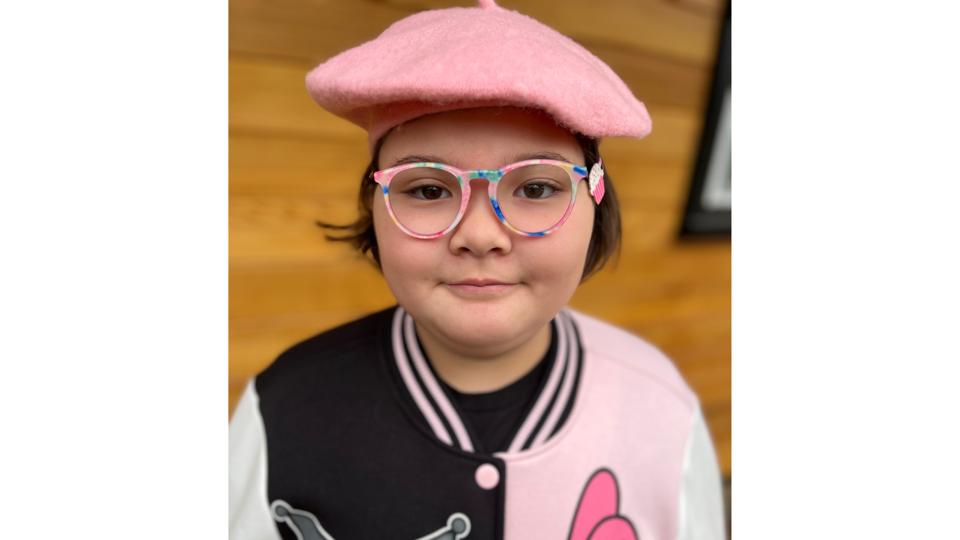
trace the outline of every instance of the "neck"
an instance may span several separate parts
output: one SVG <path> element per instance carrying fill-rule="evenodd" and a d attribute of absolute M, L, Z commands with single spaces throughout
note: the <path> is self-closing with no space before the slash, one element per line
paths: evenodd
<path fill-rule="evenodd" d="M 416 323 L 417 332 L 427 355 L 441 379 L 458 391 L 465 393 L 479 393 L 495 391 L 508 385 L 530 372 L 546 353 L 550 344 L 551 331 L 549 322 L 529 336 L 524 336 L 518 345 L 506 349 L 492 354 L 478 355 L 448 342 L 443 337 Z"/>

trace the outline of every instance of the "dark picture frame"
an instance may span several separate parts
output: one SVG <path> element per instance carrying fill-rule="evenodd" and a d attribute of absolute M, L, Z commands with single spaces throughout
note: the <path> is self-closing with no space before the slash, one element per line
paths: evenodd
<path fill-rule="evenodd" d="M 720 40 L 705 120 L 681 229 L 681 236 L 726 235 L 731 234 L 731 185 L 731 8 L 728 2 L 720 34 Z"/>

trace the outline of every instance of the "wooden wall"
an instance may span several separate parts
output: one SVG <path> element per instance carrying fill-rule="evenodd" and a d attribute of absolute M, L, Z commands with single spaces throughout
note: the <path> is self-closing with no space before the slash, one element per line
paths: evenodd
<path fill-rule="evenodd" d="M 473 4 L 468 0 L 459 2 L 431 0 L 230 0 L 230 410 L 247 380 L 293 342 L 393 303 L 391 294 L 375 270 L 344 246 L 325 242 L 313 219 L 348 221 L 354 216 L 357 183 L 368 160 L 365 132 L 315 106 L 304 90 L 304 76 L 311 67 L 342 50 L 375 37 L 392 22 L 422 9 Z M 528 14 L 574 38 L 611 66 L 648 107 L 654 122 L 653 134 L 642 141 L 607 139 L 600 150 L 620 194 L 625 228 L 622 258 L 582 286 L 571 305 L 646 337 L 670 355 L 701 398 L 724 473 L 730 473 L 730 246 L 728 240 L 679 241 L 677 234 L 699 138 L 723 8 L 720 0 L 593 0 L 589 2 L 534 0 L 501 0 L 500 5 Z"/>

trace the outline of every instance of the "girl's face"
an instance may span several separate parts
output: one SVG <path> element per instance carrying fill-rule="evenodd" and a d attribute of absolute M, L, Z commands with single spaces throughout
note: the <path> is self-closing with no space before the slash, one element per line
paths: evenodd
<path fill-rule="evenodd" d="M 379 189 L 374 193 L 373 216 L 383 274 L 399 304 L 409 311 L 419 326 L 454 350 L 468 356 L 494 356 L 521 345 L 539 332 L 572 297 L 582 277 L 596 209 L 585 184 L 579 186 L 573 212 L 561 228 L 544 237 L 524 237 L 513 233 L 499 222 L 488 199 L 486 181 L 474 181 L 468 208 L 459 226 L 445 237 L 429 240 L 412 238 L 398 228 L 389 215 Z M 514 108 L 477 108 L 439 113 L 421 117 L 400 126 L 387 135 L 379 156 L 379 169 L 387 169 L 406 156 L 423 156 L 423 161 L 437 161 L 463 169 L 498 169 L 505 165 L 550 153 L 557 159 L 585 166 L 583 154 L 574 136 L 540 112 Z"/>

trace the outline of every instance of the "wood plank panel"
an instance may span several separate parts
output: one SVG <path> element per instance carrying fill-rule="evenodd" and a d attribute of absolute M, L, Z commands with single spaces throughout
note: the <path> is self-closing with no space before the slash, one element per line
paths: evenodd
<path fill-rule="evenodd" d="M 410 14 L 427 9 L 475 6 L 473 1 L 375 0 L 353 0 L 349 2 L 286 0 L 231 0 L 230 5 L 230 51 L 271 55 L 317 63 L 339 52 L 374 38 L 392 23 Z M 503 7 L 535 18 L 580 42 L 611 42 L 643 52 L 655 53 L 670 61 L 704 67 L 712 62 L 720 15 L 710 16 L 676 3 L 659 0 L 594 0 L 590 3 L 572 2 L 559 3 L 539 0 L 505 0 L 498 3 Z"/>
<path fill-rule="evenodd" d="M 314 103 L 305 89 L 305 76 L 309 68 L 307 64 L 286 63 L 255 57 L 241 57 L 231 54 L 229 62 L 230 73 L 229 84 L 230 105 L 229 120 L 231 134 L 238 131 L 254 131 L 259 133 L 310 136 L 351 140 L 365 145 L 366 135 L 362 129 L 322 109 Z"/>
<path fill-rule="evenodd" d="M 690 11 L 715 20 L 716 19 L 723 16 L 723 12 L 727 4 L 722 0 L 668 0 L 680 8 L 690 10 Z"/>
<path fill-rule="evenodd" d="M 616 72 L 638 98 L 648 106 L 655 105 L 666 105 L 700 110 L 704 107 L 710 80 L 710 71 L 700 66 L 687 63 L 678 63 L 665 57 L 616 42 L 588 38 L 579 40 L 582 45 L 607 64 Z"/>
<path fill-rule="evenodd" d="M 419 9 L 409 6 L 398 6 L 388 2 L 369 0 L 329 1 L 319 0 L 308 1 L 300 0 L 231 0 L 229 6 L 229 51 L 271 56 L 314 65 L 342 51 L 374 38 L 392 23 Z"/>
<path fill-rule="evenodd" d="M 370 157 L 365 143 L 352 140 L 303 138 L 249 133 L 230 135 L 230 196 L 282 196 L 319 198 L 328 197 L 351 202 L 355 199 L 360 180 Z"/>
<path fill-rule="evenodd" d="M 675 64 L 689 64 L 703 69 L 712 64 L 719 27 L 716 18 L 685 9 L 677 4 L 660 0 L 593 0 L 589 3 L 577 2 L 545 2 L 541 0 L 509 0 L 500 4 L 533 17 L 590 48 L 591 44 L 599 42 L 613 42 L 641 53 L 651 53 L 659 55 Z"/>

